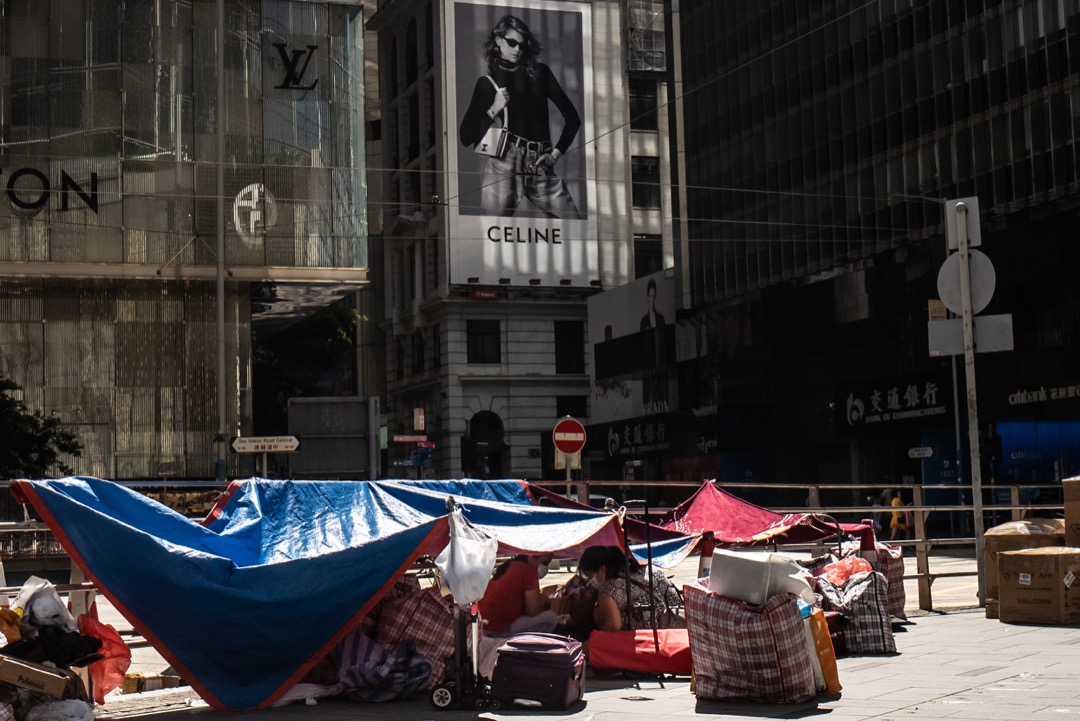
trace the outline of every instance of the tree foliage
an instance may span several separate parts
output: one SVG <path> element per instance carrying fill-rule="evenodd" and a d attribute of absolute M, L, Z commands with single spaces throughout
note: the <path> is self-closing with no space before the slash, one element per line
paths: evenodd
<path fill-rule="evenodd" d="M 46 418 L 37 413 L 30 413 L 24 403 L 13 395 L 22 389 L 13 381 L 0 374 L 0 478 L 6 479 L 21 478 L 42 478 L 70 475 L 75 471 L 60 460 L 62 453 L 77 457 L 81 455 L 82 446 L 75 434 L 65 428 L 57 417 Z"/>
<path fill-rule="evenodd" d="M 352 395 L 355 391 L 355 351 L 353 339 L 356 326 L 365 319 L 358 311 L 342 303 L 336 303 L 325 308 L 272 338 L 257 343 L 253 351 L 254 409 L 254 429 L 257 435 L 284 434 L 287 430 L 287 406 L 289 398 L 298 397 Z"/>

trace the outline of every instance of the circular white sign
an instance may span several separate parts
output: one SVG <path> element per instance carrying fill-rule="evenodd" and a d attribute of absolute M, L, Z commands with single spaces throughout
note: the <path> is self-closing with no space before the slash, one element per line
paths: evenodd
<path fill-rule="evenodd" d="M 996 273 L 991 260 L 981 251 L 969 249 L 969 269 L 971 304 L 972 313 L 977 314 L 986 308 L 992 298 L 996 284 Z M 958 315 L 962 314 L 962 296 L 960 286 L 960 253 L 954 253 L 947 258 L 940 268 L 937 280 L 937 288 L 941 300 L 949 310 Z"/>

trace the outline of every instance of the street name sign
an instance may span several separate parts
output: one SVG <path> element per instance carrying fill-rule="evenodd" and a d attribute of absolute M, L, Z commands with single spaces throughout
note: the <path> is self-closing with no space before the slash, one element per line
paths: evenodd
<path fill-rule="evenodd" d="M 231 447 L 237 453 L 276 453 L 281 452 L 288 453 L 295 452 L 299 445 L 299 440 L 294 436 L 270 436 L 266 437 L 237 437 L 232 440 Z"/>

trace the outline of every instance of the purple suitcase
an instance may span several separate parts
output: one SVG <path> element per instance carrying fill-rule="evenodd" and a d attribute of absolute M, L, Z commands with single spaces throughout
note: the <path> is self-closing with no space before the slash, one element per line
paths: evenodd
<path fill-rule="evenodd" d="M 491 696 L 504 703 L 511 703 L 518 699 L 540 703 L 545 710 L 564 710 L 583 698 L 585 683 L 585 659 L 582 644 L 573 638 L 543 633 L 523 633 L 508 638 L 497 650 L 498 654 L 491 685 Z"/>

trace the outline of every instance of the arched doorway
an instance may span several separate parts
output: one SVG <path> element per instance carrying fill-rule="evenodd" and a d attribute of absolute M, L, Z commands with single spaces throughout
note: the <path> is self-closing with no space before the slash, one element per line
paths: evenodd
<path fill-rule="evenodd" d="M 462 440 L 462 464 L 464 475 L 479 479 L 493 479 L 504 478 L 508 470 L 507 455 L 508 447 L 504 439 L 503 423 L 499 415 L 491 411 L 480 411 L 470 419 L 468 434 Z"/>

